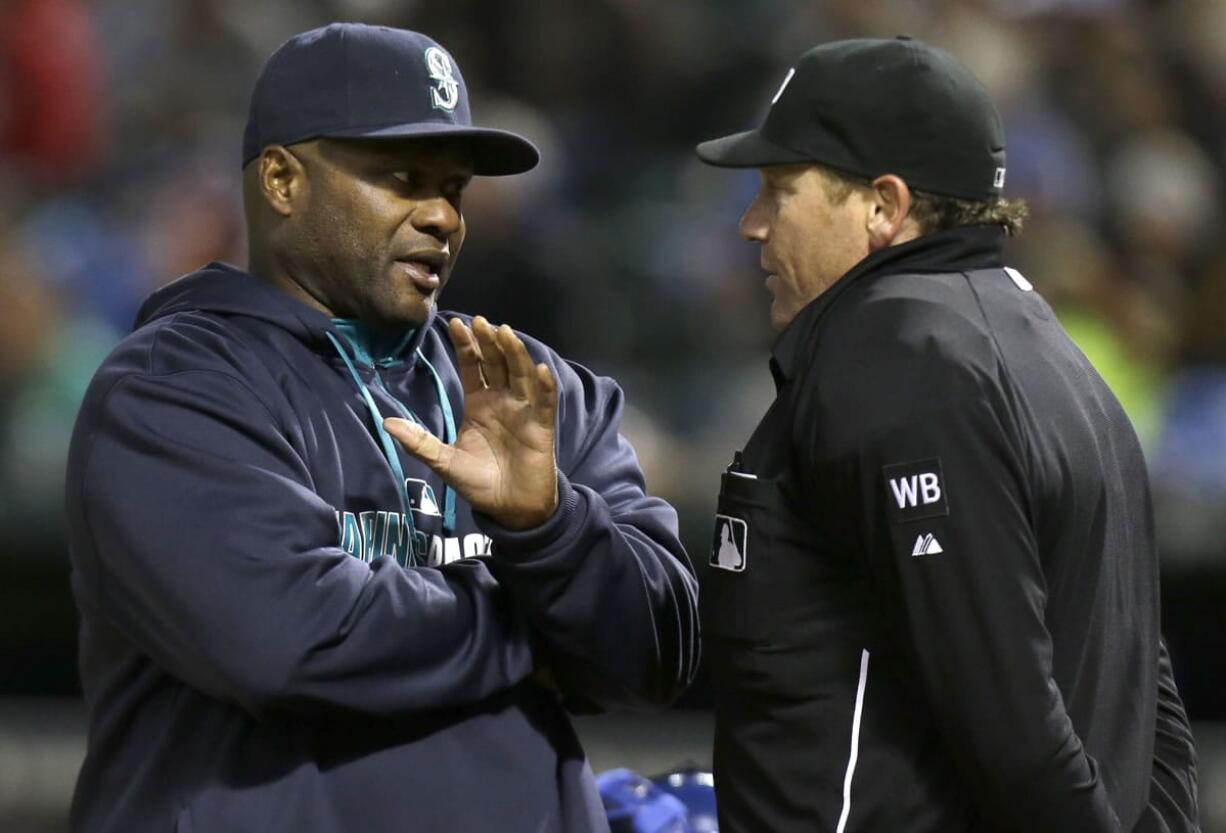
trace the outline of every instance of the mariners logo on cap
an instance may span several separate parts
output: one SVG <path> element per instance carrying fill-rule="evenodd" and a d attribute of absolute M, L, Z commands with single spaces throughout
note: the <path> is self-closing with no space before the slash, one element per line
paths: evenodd
<path fill-rule="evenodd" d="M 454 66 L 449 56 L 440 47 L 430 47 L 425 52 L 425 58 L 430 78 L 437 82 L 437 86 L 430 89 L 432 104 L 434 108 L 451 112 L 459 102 L 459 84 L 454 75 Z"/>

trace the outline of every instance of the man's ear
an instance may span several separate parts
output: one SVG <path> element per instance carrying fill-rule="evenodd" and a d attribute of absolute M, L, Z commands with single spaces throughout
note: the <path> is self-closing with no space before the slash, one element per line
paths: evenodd
<path fill-rule="evenodd" d="M 271 145 L 264 149 L 258 161 L 258 180 L 260 193 L 272 210 L 281 216 L 288 217 L 305 194 L 307 187 L 305 169 L 300 160 L 283 146 Z"/>
<path fill-rule="evenodd" d="M 866 225 L 869 237 L 870 251 L 874 251 L 918 237 L 918 228 L 910 214 L 912 199 L 910 189 L 904 180 L 894 174 L 886 174 L 871 181 L 872 203 Z"/>

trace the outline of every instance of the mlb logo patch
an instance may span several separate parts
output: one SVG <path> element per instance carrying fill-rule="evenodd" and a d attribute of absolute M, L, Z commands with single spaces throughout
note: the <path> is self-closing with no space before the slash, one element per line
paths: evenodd
<path fill-rule="evenodd" d="M 747 562 L 747 545 L 748 531 L 746 522 L 741 519 L 717 513 L 714 534 L 714 539 L 709 564 L 713 567 L 734 572 L 741 572 L 745 570 Z"/>
<path fill-rule="evenodd" d="M 414 478 L 405 478 L 405 484 L 409 497 L 411 509 L 424 515 L 441 516 L 441 514 L 434 491 L 430 485 L 422 480 Z"/>

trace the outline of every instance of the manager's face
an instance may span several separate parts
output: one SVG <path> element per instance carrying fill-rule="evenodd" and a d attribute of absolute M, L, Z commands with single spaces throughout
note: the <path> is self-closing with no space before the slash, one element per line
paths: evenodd
<path fill-rule="evenodd" d="M 805 306 L 821 294 L 870 252 L 870 241 L 866 220 L 869 205 L 863 190 L 844 186 L 823 168 L 809 164 L 770 166 L 759 169 L 761 179 L 759 191 L 740 221 L 740 232 L 747 240 L 761 244 L 760 263 L 767 275 L 765 285 L 772 295 L 771 322 L 776 331 L 784 329 Z"/>
<path fill-rule="evenodd" d="M 472 176 L 472 162 L 460 147 L 442 140 L 422 139 L 399 141 L 317 140 L 293 145 L 288 150 L 301 162 L 307 186 L 294 212 L 294 244 L 289 254 L 297 281 L 336 317 L 356 318 L 375 328 L 398 329 L 423 325 L 448 280 L 466 234 L 460 199 Z"/>

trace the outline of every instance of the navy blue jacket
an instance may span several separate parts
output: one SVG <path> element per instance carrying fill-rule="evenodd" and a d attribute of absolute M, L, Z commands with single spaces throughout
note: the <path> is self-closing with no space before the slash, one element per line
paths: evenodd
<path fill-rule="evenodd" d="M 81 617 L 80 668 L 90 715 L 89 747 L 73 803 L 73 828 L 85 831 L 579 831 L 607 829 L 604 814 L 564 705 L 666 704 L 690 682 L 699 654 L 695 583 L 671 506 L 647 495 L 634 451 L 617 432 L 623 397 L 617 386 L 525 337 L 533 359 L 547 363 L 559 381 L 559 511 L 540 528 L 515 533 L 477 515 L 419 462 L 393 447 L 390 458 L 376 418 L 410 411 L 435 433 L 446 435 L 446 410 L 462 420 L 463 396 L 441 316 L 399 342 L 384 347 L 359 327 L 332 321 L 257 278 L 227 265 L 213 264 L 154 293 L 141 310 L 136 329 L 105 361 L 88 391 L 71 444 L 67 493 L 74 591 Z"/>

